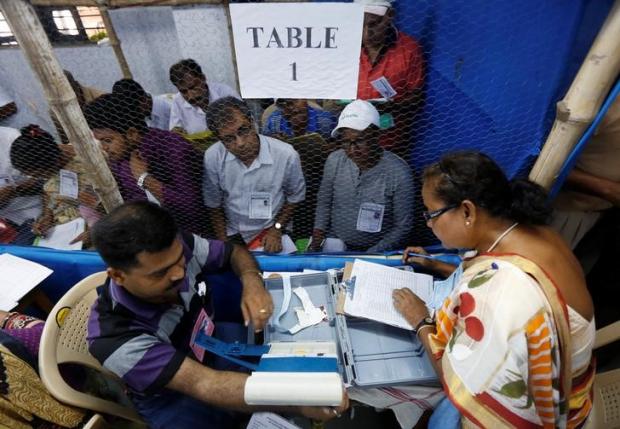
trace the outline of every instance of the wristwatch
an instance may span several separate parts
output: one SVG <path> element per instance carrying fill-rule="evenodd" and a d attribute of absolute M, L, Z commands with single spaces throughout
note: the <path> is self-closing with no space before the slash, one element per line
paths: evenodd
<path fill-rule="evenodd" d="M 282 224 L 278 222 L 276 222 L 275 224 L 274 222 L 273 228 L 280 232 L 282 232 L 282 228 L 283 228 Z"/>
<path fill-rule="evenodd" d="M 427 316 L 419 322 L 415 328 L 415 332 L 417 333 L 422 327 L 432 325 L 430 326 L 435 325 L 435 321 L 434 320 L 431 316 Z"/>
<path fill-rule="evenodd" d="M 144 182 L 149 175 L 149 173 L 147 172 L 145 172 L 141 174 L 137 180 L 137 185 L 140 189 L 145 190 Z"/>

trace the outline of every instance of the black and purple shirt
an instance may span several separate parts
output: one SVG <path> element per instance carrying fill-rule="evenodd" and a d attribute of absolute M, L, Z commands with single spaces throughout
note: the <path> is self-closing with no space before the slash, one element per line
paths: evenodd
<path fill-rule="evenodd" d="M 97 301 L 93 304 L 89 321 L 87 338 L 90 352 L 104 367 L 122 378 L 133 392 L 154 393 L 167 385 L 179 368 L 185 357 L 193 356 L 189 343 L 194 324 L 202 308 L 212 319 L 213 311 L 210 289 L 206 280 L 206 275 L 230 270 L 231 245 L 217 240 L 208 240 L 195 235 L 183 234 L 181 238 L 186 262 L 186 274 L 179 292 L 182 303 L 177 305 L 147 303 L 134 296 L 108 278 L 102 287 Z M 203 281 L 207 284 L 206 294 L 200 297 L 197 292 L 198 284 Z"/>

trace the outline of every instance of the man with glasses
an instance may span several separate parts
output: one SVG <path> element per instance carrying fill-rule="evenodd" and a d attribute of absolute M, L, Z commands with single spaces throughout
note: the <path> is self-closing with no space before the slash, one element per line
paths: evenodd
<path fill-rule="evenodd" d="M 298 153 L 288 144 L 272 138 L 258 134 L 249 108 L 246 103 L 233 97 L 225 97 L 210 104 L 207 113 L 207 119 L 212 130 L 220 140 L 205 152 L 204 166 L 203 196 L 205 205 L 209 208 L 216 239 L 245 243 L 250 250 L 263 250 L 270 253 L 291 252 L 295 250 L 294 244 L 284 231 L 292 217 L 297 204 L 305 199 L 305 182 Z"/>
<path fill-rule="evenodd" d="M 331 153 L 326 162 L 318 198 L 314 229 L 310 249 L 314 251 L 322 250 L 326 251 L 339 250 L 378 252 L 400 248 L 406 243 L 411 228 L 414 196 L 411 172 L 404 159 L 380 147 L 379 113 L 373 105 L 366 101 L 356 100 L 347 106 L 341 113 L 338 124 L 331 135 L 340 139 L 343 148 Z"/>

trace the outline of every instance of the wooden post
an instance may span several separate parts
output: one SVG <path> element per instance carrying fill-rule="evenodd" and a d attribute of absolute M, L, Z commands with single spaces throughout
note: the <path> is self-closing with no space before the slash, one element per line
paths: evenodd
<path fill-rule="evenodd" d="M 235 75 L 235 80 L 237 92 L 240 94 L 240 89 L 238 67 L 236 57 L 236 51 L 234 43 L 234 37 L 232 27 L 232 23 L 230 11 L 230 0 L 225 0 L 224 3 L 225 12 L 227 19 L 227 23 L 230 45 L 233 66 L 233 70 Z"/>
<path fill-rule="evenodd" d="M 564 163 L 600 108 L 608 92 L 620 73 L 620 0 L 616 1 L 564 99 L 557 104 L 557 114 L 553 127 L 531 172 L 529 178 L 544 187 L 550 190 Z"/>
<path fill-rule="evenodd" d="M 127 61 L 121 47 L 121 43 L 118 37 L 109 14 L 107 7 L 103 6 L 98 8 L 101 16 L 109 39 L 122 72 L 124 78 L 128 79 L 132 79 L 132 75 Z"/>
<path fill-rule="evenodd" d="M 26 0 L 0 0 L 0 7 L 16 39 L 31 67 L 41 83 L 52 110 L 56 114 L 68 136 L 85 165 L 86 170 L 91 172 L 95 190 L 100 197 L 105 209 L 109 211 L 123 202 L 115 180 L 107 165 L 104 155 L 95 140 L 89 128 L 78 103 L 75 94 L 65 76 L 44 30 L 32 6 Z"/>

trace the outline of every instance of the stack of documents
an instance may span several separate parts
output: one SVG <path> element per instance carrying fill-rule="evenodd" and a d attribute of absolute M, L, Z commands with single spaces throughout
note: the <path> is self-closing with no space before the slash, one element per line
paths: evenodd
<path fill-rule="evenodd" d="M 352 316 L 373 320 L 393 326 L 410 330 L 414 329 L 398 311 L 394 306 L 392 297 L 393 291 L 397 289 L 408 288 L 426 303 L 430 303 L 433 298 L 433 276 L 398 269 L 361 260 L 355 260 L 349 281 L 345 283 L 347 287 L 344 308 L 345 313 Z"/>

